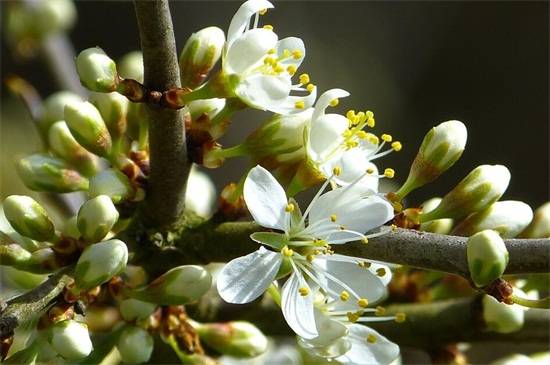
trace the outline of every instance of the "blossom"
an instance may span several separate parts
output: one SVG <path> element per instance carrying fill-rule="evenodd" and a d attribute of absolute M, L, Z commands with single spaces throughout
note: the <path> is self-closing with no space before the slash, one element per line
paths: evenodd
<path fill-rule="evenodd" d="M 356 240 L 365 240 L 380 233 L 364 235 L 369 231 L 382 225 L 394 216 L 391 204 L 371 190 L 360 184 L 355 183 L 322 194 L 332 179 L 327 180 L 303 214 L 294 200 L 288 199 L 282 187 L 264 167 L 257 166 L 249 172 L 244 185 L 244 198 L 252 216 L 259 225 L 282 232 L 257 232 L 251 235 L 252 239 L 277 251 L 268 250 L 263 247 L 248 255 L 232 260 L 221 271 L 217 284 L 218 290 L 223 299 L 232 303 L 247 303 L 259 297 L 276 278 L 291 273 L 283 287 L 281 305 L 284 316 L 290 327 L 300 336 L 309 339 L 317 337 L 319 333 L 314 321 L 314 297 L 312 293 L 312 285 L 318 286 L 332 298 L 347 302 L 347 307 L 355 309 L 366 307 L 369 303 L 381 300 L 386 294 L 385 286 L 391 275 L 389 270 L 384 264 L 367 262 L 362 259 L 333 254 L 329 246 Z"/>
<path fill-rule="evenodd" d="M 299 112 L 312 105 L 316 97 L 316 88 L 312 85 L 306 86 L 309 82 L 309 76 L 302 75 L 298 84 L 292 84 L 292 77 L 297 71 L 305 56 L 305 47 L 303 41 L 296 37 L 289 37 L 279 40 L 272 26 L 266 25 L 262 28 L 258 27 L 259 15 L 274 6 L 267 0 L 249 0 L 242 4 L 232 19 L 227 34 L 227 40 L 222 57 L 222 73 L 232 92 L 246 104 L 254 108 L 270 111 L 281 114 L 287 114 Z M 299 91 L 308 92 L 307 96 L 290 96 L 291 91 Z M 253 26 L 249 27 L 253 16 L 255 16 Z"/>

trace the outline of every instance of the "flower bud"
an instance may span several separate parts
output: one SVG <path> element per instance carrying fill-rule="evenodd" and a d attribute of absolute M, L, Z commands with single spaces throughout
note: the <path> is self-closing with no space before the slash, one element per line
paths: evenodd
<path fill-rule="evenodd" d="M 12 195 L 6 198 L 3 203 L 4 213 L 11 226 L 20 234 L 38 241 L 47 241 L 54 235 L 55 231 L 54 225 L 50 219 L 45 209 L 37 202 L 28 196 Z"/>
<path fill-rule="evenodd" d="M 116 92 L 109 93 L 92 93 L 89 100 L 99 111 L 112 137 L 117 138 L 121 136 L 125 133 L 127 126 L 128 99 L 122 95 Z"/>
<path fill-rule="evenodd" d="M 517 354 L 512 354 L 498 360 L 490 363 L 490 365 L 534 365 L 530 358 L 527 356 L 522 354 L 516 353 Z"/>
<path fill-rule="evenodd" d="M 129 199 L 134 195 L 134 191 L 127 176 L 117 170 L 111 169 L 107 169 L 102 171 L 90 179 L 90 184 L 89 193 L 90 197 L 96 197 L 100 195 L 106 195 L 110 197 L 115 204 L 125 200 Z"/>
<path fill-rule="evenodd" d="M 515 304 L 511 305 L 499 302 L 493 297 L 489 295 L 484 295 L 482 300 L 483 312 L 483 316 L 487 329 L 499 333 L 508 333 L 518 331 L 523 327 L 525 308 Z M 513 291 L 519 291 L 516 287 Z"/>
<path fill-rule="evenodd" d="M 67 91 L 61 91 L 52 94 L 45 99 L 42 105 L 42 113 L 39 121 L 40 129 L 45 135 L 53 123 L 64 119 L 64 111 L 65 105 L 69 103 L 82 102 L 82 98 L 78 95 Z"/>
<path fill-rule="evenodd" d="M 214 98 L 210 99 L 201 99 L 192 101 L 187 104 L 187 109 L 190 114 L 192 120 L 195 121 L 203 115 L 207 115 L 211 119 L 215 117 L 223 108 L 226 102 L 226 99 L 220 98 Z"/>
<path fill-rule="evenodd" d="M 76 171 L 71 169 L 60 159 L 43 154 L 35 154 L 19 160 L 17 167 L 17 171 L 26 187 L 32 190 L 39 191 L 44 191 L 60 193 L 75 192 L 73 191 L 87 190 L 90 182 Z"/>
<path fill-rule="evenodd" d="M 50 127 L 48 135 L 49 146 L 55 154 L 66 161 L 77 169 L 86 176 L 94 175 L 98 169 L 98 161 L 96 157 L 80 145 L 74 138 L 65 122 L 63 120 L 56 122 Z"/>
<path fill-rule="evenodd" d="M 99 242 L 109 233 L 119 218 L 119 214 L 112 201 L 107 195 L 100 195 L 87 201 L 82 205 L 78 213 L 77 222 L 77 226 L 83 238 L 89 242 Z"/>
<path fill-rule="evenodd" d="M 431 221 L 427 222 L 420 225 L 420 230 L 422 231 L 435 233 L 442 234 L 449 234 L 453 226 L 454 221 L 451 219 L 438 219 Z M 427 213 L 434 209 L 434 208 L 438 206 L 442 199 L 438 197 L 433 197 L 435 198 L 430 199 L 422 204 L 422 212 Z"/>
<path fill-rule="evenodd" d="M 75 215 L 65 221 L 62 230 L 63 235 L 73 238 L 77 239 L 80 238 L 81 234 L 78 228 L 77 223 L 77 215 Z"/>
<path fill-rule="evenodd" d="M 56 254 L 51 247 L 46 247 L 32 252 L 30 259 L 22 266 L 20 268 L 26 271 L 34 273 L 49 273 L 54 271 L 59 268 L 59 264 L 56 257 Z"/>
<path fill-rule="evenodd" d="M 185 204 L 186 208 L 194 212 L 200 216 L 207 218 L 211 216 L 214 212 L 217 199 L 216 189 L 214 184 L 207 174 L 199 170 L 194 165 L 190 172 L 185 195 Z"/>
<path fill-rule="evenodd" d="M 496 231 L 504 238 L 513 238 L 526 228 L 533 218 L 533 213 L 529 205 L 519 201 L 500 201 L 479 212 L 473 213 L 458 225 L 453 231 L 452 235 L 466 236 L 470 236 L 478 232 L 488 229 Z"/>
<path fill-rule="evenodd" d="M 163 305 L 176 305 L 185 304 L 196 300 L 206 293 L 211 288 L 211 276 L 207 270 L 200 266 L 192 265 L 186 265 L 175 267 L 153 281 L 147 287 L 138 290 L 130 291 L 128 295 L 136 299 Z"/>
<path fill-rule="evenodd" d="M 52 336 L 50 342 L 55 351 L 67 360 L 79 360 L 84 358 L 90 354 L 93 349 L 93 346 L 89 336 L 88 329 L 86 325 L 80 322 L 73 320 L 64 320 L 54 324 L 52 328 Z"/>
<path fill-rule="evenodd" d="M 153 313 L 157 306 L 157 305 L 152 303 L 141 301 L 136 299 L 130 298 L 121 301 L 119 305 L 119 309 L 122 316 L 124 320 L 128 321 L 132 321 L 136 320 L 143 319 L 149 316 Z"/>
<path fill-rule="evenodd" d="M 141 51 L 134 51 L 126 54 L 117 62 L 117 66 L 119 73 L 120 77 L 127 79 L 133 79 L 143 84 L 144 69 L 143 62 L 143 55 Z"/>
<path fill-rule="evenodd" d="M 501 276 L 504 272 L 508 263 L 509 255 L 504 242 L 497 232 L 490 230 L 486 230 L 475 234 L 468 239 L 467 244 L 467 258 L 470 275 L 474 283 L 479 287 L 486 286 Z"/>
<path fill-rule="evenodd" d="M 236 322 L 202 324 L 197 328 L 201 341 L 205 342 L 210 347 L 222 354 L 237 357 L 255 357 L 266 351 L 268 344 L 267 339 L 262 332 L 251 323 L 242 321 L 234 321 Z"/>
<path fill-rule="evenodd" d="M 77 141 L 88 150 L 93 153 L 102 157 L 108 157 L 111 151 L 112 145 L 111 137 L 104 121 L 100 113 L 94 105 L 89 102 L 75 102 L 66 104 L 64 114 L 66 122 L 72 134 Z"/>
<path fill-rule="evenodd" d="M 464 124 L 460 121 L 452 120 L 440 124 L 429 131 L 424 138 L 418 153 L 414 160 L 410 170 L 409 175 L 406 181 L 396 194 L 402 199 L 413 190 L 433 181 L 454 164 L 460 157 L 464 150 L 467 139 L 467 130 Z"/>
<path fill-rule="evenodd" d="M 22 268 L 24 268 L 24 265 L 28 262 L 31 257 L 31 253 L 23 248 L 19 245 L 15 243 L 9 244 L 0 244 L 0 252 L 1 264 L 7 266 L 12 266 Z"/>
<path fill-rule="evenodd" d="M 546 238 L 550 237 L 550 202 L 547 202 L 535 210 L 534 216 L 531 222 L 527 228 L 522 232 L 521 236 L 528 238 Z"/>
<path fill-rule="evenodd" d="M 132 326 L 125 329 L 120 336 L 117 344 L 117 348 L 124 363 L 137 364 L 147 362 L 151 356 L 153 350 L 154 342 L 152 336 L 145 330 L 138 327 Z"/>
<path fill-rule="evenodd" d="M 500 198 L 508 186 L 510 179 L 510 172 L 505 166 L 499 165 L 481 165 L 473 170 L 456 186 L 448 193 L 443 198 L 440 204 L 433 210 L 426 214 L 420 215 L 420 221 L 425 222 L 436 219 L 447 218 L 461 219 L 474 212 L 482 210 L 489 206 Z"/>
<path fill-rule="evenodd" d="M 82 85 L 91 91 L 100 92 L 110 92 L 115 91 L 118 81 L 117 71 L 115 62 L 110 58 L 106 54 L 100 47 L 94 47 L 82 50 L 76 59 L 76 65 L 78 74 Z"/>
<path fill-rule="evenodd" d="M 108 281 L 114 276 L 122 272 L 126 266 L 128 258 L 128 251 L 125 243 L 117 239 L 113 239 L 88 246 L 81 255 L 77 263 L 75 270 L 75 279 L 77 287 L 84 289 L 89 289 L 102 284 Z"/>
<path fill-rule="evenodd" d="M 201 84 L 219 59 L 225 43 L 225 36 L 223 31 L 217 27 L 207 27 L 191 35 L 187 41 L 180 55 L 179 61 L 182 86 L 193 89 Z"/>

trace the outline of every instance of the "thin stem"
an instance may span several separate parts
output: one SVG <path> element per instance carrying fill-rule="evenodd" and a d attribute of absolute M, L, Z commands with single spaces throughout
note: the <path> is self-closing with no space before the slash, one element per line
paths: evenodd
<path fill-rule="evenodd" d="M 548 297 L 541 299 L 530 299 L 521 297 L 515 294 L 512 294 L 510 298 L 513 302 L 517 304 L 522 306 L 531 308 L 550 309 L 550 297 Z"/>
<path fill-rule="evenodd" d="M 281 295 L 276 285 L 272 283 L 269 287 L 268 286 L 267 292 L 271 297 L 278 307 L 281 307 Z"/>

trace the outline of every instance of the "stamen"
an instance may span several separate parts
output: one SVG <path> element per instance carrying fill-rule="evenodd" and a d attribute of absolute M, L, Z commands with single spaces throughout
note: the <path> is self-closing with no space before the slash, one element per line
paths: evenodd
<path fill-rule="evenodd" d="M 299 80 L 302 85 L 305 85 L 309 83 L 310 82 L 310 78 L 308 74 L 306 73 L 299 75 Z"/>
<path fill-rule="evenodd" d="M 372 174 L 376 171 L 372 168 L 368 168 L 366 171 L 367 174 Z"/>
<path fill-rule="evenodd" d="M 275 71 L 278 75 L 279 74 L 285 70 L 284 66 L 281 66 L 283 65 L 276 63 L 278 64 L 273 65 L 274 73 Z"/>
<path fill-rule="evenodd" d="M 288 248 L 288 246 L 284 246 L 281 251 L 282 255 L 288 258 L 292 257 L 294 253 L 292 249 Z"/>
<path fill-rule="evenodd" d="M 360 307 L 364 308 L 368 307 L 369 302 L 368 301 L 366 298 L 360 298 L 357 303 Z"/>
<path fill-rule="evenodd" d="M 290 65 L 287 67 L 287 71 L 291 76 L 295 74 L 297 70 L 297 67 L 294 65 Z"/>
<path fill-rule="evenodd" d="M 402 313 L 397 313 L 395 316 L 395 322 L 399 323 L 403 323 L 406 319 L 406 314 L 401 312 Z"/>
<path fill-rule="evenodd" d="M 382 133 L 381 138 L 384 142 L 388 142 L 388 143 L 392 141 L 392 136 L 388 134 L 383 134 Z"/>
<path fill-rule="evenodd" d="M 370 262 L 362 261 L 363 262 L 359 262 L 358 265 L 359 267 L 367 269 L 371 267 L 371 263 Z"/>
<path fill-rule="evenodd" d="M 347 111 L 346 115 L 347 119 L 352 120 L 355 118 L 355 112 L 354 110 L 351 110 Z"/>
<path fill-rule="evenodd" d="M 367 126 L 371 127 L 369 128 L 374 128 L 375 124 L 375 119 L 371 117 L 369 117 L 366 122 Z"/>
<path fill-rule="evenodd" d="M 313 262 L 313 261 L 315 257 L 315 255 L 311 254 L 310 254 L 306 256 L 307 261 L 309 262 Z"/>
<path fill-rule="evenodd" d="M 339 99 L 337 98 L 333 99 L 329 102 L 329 104 L 330 106 L 335 107 L 339 104 Z"/>
<path fill-rule="evenodd" d="M 295 108 L 298 109 L 303 109 L 305 108 L 305 104 L 304 101 L 296 101 L 295 104 Z"/>
<path fill-rule="evenodd" d="M 377 337 L 373 334 L 369 334 L 367 337 L 367 342 L 373 344 L 377 342 Z"/>
<path fill-rule="evenodd" d="M 295 208 L 294 204 L 293 203 L 289 203 L 285 208 L 285 211 L 289 213 L 294 212 Z"/>
<path fill-rule="evenodd" d="M 350 296 L 348 292 L 344 290 L 345 291 L 342 291 L 340 295 L 340 299 L 343 301 L 347 301 L 348 300 Z"/>
<path fill-rule="evenodd" d="M 266 8 L 264 9 L 263 9 L 258 12 L 260 16 L 261 15 L 265 15 L 267 13 L 268 9 Z"/>
<path fill-rule="evenodd" d="M 368 110 L 365 113 L 365 114 L 367 117 L 368 118 L 374 118 L 374 113 L 372 111 Z"/>
<path fill-rule="evenodd" d="M 360 317 L 363 313 L 360 311 L 356 312 L 350 312 L 346 313 L 346 315 L 348 319 L 351 323 L 354 323 L 358 321 Z"/>
<path fill-rule="evenodd" d="M 302 53 L 300 50 L 294 50 L 292 53 L 292 55 L 294 59 L 298 59 L 302 58 L 303 54 Z"/>
<path fill-rule="evenodd" d="M 276 49 L 274 48 L 270 49 L 266 52 L 269 54 L 274 54 L 276 53 Z"/>
<path fill-rule="evenodd" d="M 386 271 L 385 268 L 380 268 L 376 270 L 377 275 L 380 277 L 382 277 L 386 275 Z"/>
<path fill-rule="evenodd" d="M 300 287 L 299 290 L 298 290 L 301 296 L 306 296 L 308 295 L 310 291 L 309 288 L 305 287 Z"/>
<path fill-rule="evenodd" d="M 394 170 L 390 168 L 386 168 L 384 172 L 384 176 L 388 178 L 393 178 L 395 176 L 395 172 Z"/>
<path fill-rule="evenodd" d="M 385 308 L 381 306 L 377 306 L 376 308 L 375 315 L 378 316 L 382 316 L 386 313 L 386 309 Z"/>
<path fill-rule="evenodd" d="M 397 152 L 401 150 L 402 148 L 402 144 L 400 143 L 402 142 L 396 141 L 391 144 L 392 149 Z"/>
<path fill-rule="evenodd" d="M 273 30 L 274 29 L 272 25 L 269 25 L 267 24 L 263 26 L 263 29 L 269 30 Z"/>
<path fill-rule="evenodd" d="M 331 216 L 330 214 L 330 219 L 332 222 L 336 222 L 337 218 L 337 215 L 336 214 L 332 214 Z"/>
<path fill-rule="evenodd" d="M 264 64 L 269 65 L 274 65 L 276 62 L 274 58 L 270 57 L 266 57 L 264 60 Z"/>
<path fill-rule="evenodd" d="M 306 90 L 311 93 L 314 90 L 315 86 L 315 85 L 311 83 L 306 86 Z"/>
<path fill-rule="evenodd" d="M 366 237 L 365 236 L 362 240 L 363 245 L 364 244 L 368 244 L 369 242 L 368 238 Z"/>

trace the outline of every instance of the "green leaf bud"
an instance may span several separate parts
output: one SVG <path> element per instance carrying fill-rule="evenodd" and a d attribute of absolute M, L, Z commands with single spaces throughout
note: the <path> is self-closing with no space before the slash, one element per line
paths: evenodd
<path fill-rule="evenodd" d="M 408 177 L 406 181 L 396 194 L 402 199 L 413 190 L 433 181 L 454 164 L 461 156 L 464 150 L 467 139 L 467 130 L 463 122 L 452 120 L 440 124 L 429 131 L 424 138 L 418 153 L 411 167 Z"/>
<path fill-rule="evenodd" d="M 50 127 L 53 123 L 64 119 L 64 111 L 65 105 L 69 103 L 82 102 L 82 98 L 78 95 L 68 91 L 61 91 L 52 94 L 45 99 L 42 105 L 42 113 L 39 120 L 40 130 L 46 135 Z"/>
<path fill-rule="evenodd" d="M 130 326 L 123 330 L 120 336 L 117 344 L 117 348 L 124 363 L 134 364 L 138 364 L 146 362 L 150 359 L 153 350 L 154 342 L 152 336 L 145 330 L 141 328 L 133 326 Z"/>
<path fill-rule="evenodd" d="M 194 89 L 202 83 L 210 71 L 215 65 L 219 59 L 225 43 L 225 36 L 223 31 L 217 27 L 207 27 L 191 35 L 187 41 L 180 55 L 179 61 L 182 86 Z"/>
<path fill-rule="evenodd" d="M 131 185 L 128 177 L 118 170 L 110 169 L 105 169 L 90 179 L 90 184 L 89 193 L 90 197 L 95 197 L 101 195 L 106 195 L 110 197 L 115 204 L 131 198 L 134 194 L 134 190 Z"/>
<path fill-rule="evenodd" d="M 436 219 L 447 218 L 462 219 L 471 213 L 483 210 L 498 200 L 505 191 L 508 186 L 510 179 L 510 172 L 505 166 L 499 165 L 481 165 L 472 170 L 465 178 L 448 193 L 444 196 L 440 204 L 433 210 L 426 214 L 420 215 L 420 222 L 426 222 Z"/>
<path fill-rule="evenodd" d="M 109 93 L 92 93 L 89 100 L 99 111 L 112 137 L 117 138 L 121 136 L 126 132 L 128 107 L 129 102 L 127 98 L 116 92 Z"/>
<path fill-rule="evenodd" d="M 38 241 L 47 241 L 55 234 L 55 228 L 46 211 L 40 204 L 28 196 L 12 195 L 6 198 L 3 205 L 4 209 L 4 213 L 11 226 L 20 234 Z"/>
<path fill-rule="evenodd" d="M 126 266 L 128 258 L 128 251 L 125 243 L 117 239 L 113 239 L 88 246 L 81 255 L 77 263 L 75 270 L 75 281 L 78 288 L 85 289 L 89 289 L 109 281 L 112 277 L 122 272 Z"/>
<path fill-rule="evenodd" d="M 186 265 L 175 267 L 153 281 L 145 288 L 131 291 L 127 294 L 131 297 L 145 301 L 165 305 L 176 305 L 185 304 L 197 300 L 210 289 L 212 280 L 211 276 L 207 270 L 200 266 L 192 265 Z"/>
<path fill-rule="evenodd" d="M 470 275 L 476 286 L 481 287 L 485 286 L 489 284 L 500 277 L 504 272 L 508 263 L 509 255 L 503 240 L 497 232 L 490 230 L 486 230 L 475 234 L 468 239 L 467 244 L 467 258 Z"/>
<path fill-rule="evenodd" d="M 120 76 L 125 79 L 133 79 L 143 84 L 144 69 L 143 62 L 143 55 L 141 51 L 134 51 L 126 54 L 117 62 L 117 66 Z"/>
<path fill-rule="evenodd" d="M 19 160 L 17 166 L 17 171 L 26 187 L 32 190 L 62 193 L 72 192 L 76 191 L 87 190 L 90 182 L 76 171 L 69 168 L 64 161 L 58 158 L 42 154 L 35 154 Z"/>
<path fill-rule="evenodd" d="M 453 219 L 447 219 L 440 219 L 434 220 L 421 224 L 419 229 L 422 231 L 435 233 L 442 234 L 449 234 L 452 229 L 454 223 Z M 434 209 L 439 205 L 442 199 L 438 197 L 433 197 L 435 198 L 430 199 L 422 204 L 422 212 L 427 213 Z"/>
<path fill-rule="evenodd" d="M 533 213 L 529 205 L 519 201 L 500 201 L 493 204 L 487 208 L 479 212 L 473 213 L 458 225 L 453 231 L 452 235 L 466 236 L 470 236 L 483 230 L 490 229 L 498 232 L 504 238 L 513 238 L 526 228 L 533 218 Z"/>
<path fill-rule="evenodd" d="M 100 92 L 110 92 L 115 91 L 118 81 L 118 76 L 115 62 L 110 58 L 106 54 L 100 47 L 91 47 L 80 52 L 76 59 L 76 65 L 78 74 L 82 85 L 91 91 Z"/>
<path fill-rule="evenodd" d="M 54 350 L 67 360 L 79 360 L 84 358 L 90 354 L 93 349 L 93 346 L 89 336 L 88 327 L 83 323 L 73 320 L 64 320 L 54 324 L 52 327 L 52 334 L 50 342 Z"/>
<path fill-rule="evenodd" d="M 119 218 L 119 214 L 110 197 L 105 195 L 100 195 L 85 202 L 79 210 L 77 218 L 77 226 L 83 238 L 88 242 L 100 242 L 109 233 Z"/>
<path fill-rule="evenodd" d="M 197 328 L 201 341 L 204 341 L 208 346 L 225 355 L 241 358 L 246 358 L 255 357 L 265 352 L 268 345 L 267 339 L 261 331 L 251 323 L 243 321 L 234 321 L 236 322 L 202 324 Z"/>
<path fill-rule="evenodd" d="M 483 318 L 487 328 L 489 330 L 500 333 L 509 333 L 517 331 L 522 328 L 524 321 L 524 316 L 526 309 L 516 304 L 511 305 L 499 302 L 493 297 L 489 295 L 484 295 L 482 300 L 483 312 Z M 518 289 L 514 287 L 514 291 L 518 291 Z"/>
<path fill-rule="evenodd" d="M 521 234 L 522 237 L 531 238 L 546 238 L 550 237 L 550 202 L 547 202 L 535 210 L 534 216 L 531 222 L 527 228 Z"/>
<path fill-rule="evenodd" d="M 157 305 L 153 303 L 146 302 L 131 298 L 120 301 L 119 309 L 122 316 L 124 320 L 128 321 L 132 321 L 146 318 L 154 312 L 157 307 Z"/>
<path fill-rule="evenodd" d="M 89 102 L 73 102 L 66 104 L 64 114 L 65 120 L 74 138 L 84 147 L 91 152 L 102 157 L 108 157 L 111 152 L 112 144 L 112 140 L 106 125 L 100 113 L 94 105 Z"/>
<path fill-rule="evenodd" d="M 98 161 L 96 156 L 89 152 L 77 142 L 71 133 L 65 121 L 57 121 L 49 129 L 48 137 L 49 145 L 54 154 L 55 154 L 69 163 L 86 176 L 94 175 L 99 170 Z"/>

